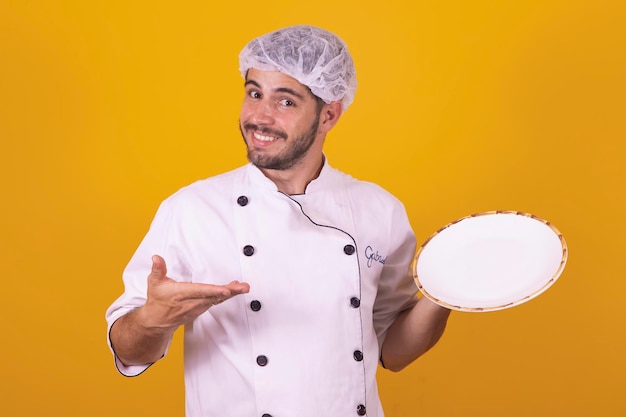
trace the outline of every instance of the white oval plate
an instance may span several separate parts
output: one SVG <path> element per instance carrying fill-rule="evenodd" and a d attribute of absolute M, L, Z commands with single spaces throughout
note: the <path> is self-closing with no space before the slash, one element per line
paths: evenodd
<path fill-rule="evenodd" d="M 557 280 L 564 268 L 567 258 L 567 246 L 561 233 L 549 222 L 531 214 L 514 211 L 491 211 L 471 215 L 450 223 L 431 236 L 418 250 L 413 263 L 414 278 L 421 292 L 431 300 L 443 306 L 454 310 L 476 312 L 500 310 L 521 304 L 537 296 L 546 290 Z"/>

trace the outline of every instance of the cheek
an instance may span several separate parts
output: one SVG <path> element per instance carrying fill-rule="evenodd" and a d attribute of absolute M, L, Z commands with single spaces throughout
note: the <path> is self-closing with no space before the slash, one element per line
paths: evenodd
<path fill-rule="evenodd" d="M 249 119 L 251 113 L 250 108 L 250 106 L 245 105 L 245 103 L 241 106 L 240 113 L 240 119 L 242 122 L 248 119 Z"/>
<path fill-rule="evenodd" d="M 249 97 L 245 97 L 241 104 L 240 111 L 240 116 L 243 120 L 245 118 L 249 119 L 258 109 L 259 104 L 250 99 Z"/>

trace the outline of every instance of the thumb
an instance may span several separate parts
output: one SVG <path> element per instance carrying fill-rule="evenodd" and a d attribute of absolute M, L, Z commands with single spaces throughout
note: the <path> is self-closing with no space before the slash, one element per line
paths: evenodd
<path fill-rule="evenodd" d="M 167 273 L 167 269 L 165 261 L 161 256 L 157 255 L 152 255 L 152 265 L 151 274 L 155 278 L 162 278 L 166 277 Z"/>

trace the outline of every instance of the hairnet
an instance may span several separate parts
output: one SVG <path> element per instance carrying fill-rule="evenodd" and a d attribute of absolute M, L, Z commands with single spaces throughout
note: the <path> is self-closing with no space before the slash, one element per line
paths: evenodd
<path fill-rule="evenodd" d="M 313 94 L 327 103 L 338 101 L 342 101 L 342 110 L 346 110 L 353 100 L 357 84 L 355 70 L 352 58 L 345 43 L 337 36 L 325 30 L 310 25 L 299 25 L 284 28 L 261 36 L 249 42 L 239 54 L 239 68 L 244 79 L 250 68 L 268 71 L 279 71 L 292 77 L 310 89 Z"/>

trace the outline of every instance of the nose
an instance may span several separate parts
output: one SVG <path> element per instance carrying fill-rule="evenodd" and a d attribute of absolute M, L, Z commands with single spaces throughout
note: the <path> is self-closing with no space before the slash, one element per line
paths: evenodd
<path fill-rule="evenodd" d="M 257 101 L 251 109 L 250 117 L 249 120 L 254 123 L 260 125 L 270 125 L 274 122 L 274 118 L 273 111 L 271 104 L 266 100 Z"/>

